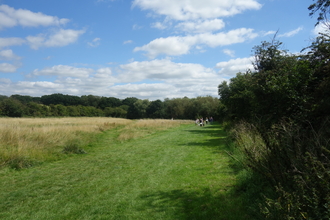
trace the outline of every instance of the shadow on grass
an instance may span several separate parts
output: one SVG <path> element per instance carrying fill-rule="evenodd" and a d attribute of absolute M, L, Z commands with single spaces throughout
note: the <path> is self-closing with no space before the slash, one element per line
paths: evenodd
<path fill-rule="evenodd" d="M 215 219 L 220 220 L 232 220 L 249 219 L 248 215 L 241 211 L 243 210 L 236 196 L 224 191 L 216 194 L 218 196 L 214 196 L 215 192 L 213 192 L 209 189 L 205 188 L 197 191 L 172 190 L 167 192 L 162 191 L 154 193 L 144 193 L 141 197 L 144 201 L 144 208 L 152 210 L 151 213 L 164 213 L 168 219 L 197 220 L 211 220 Z"/>
<path fill-rule="evenodd" d="M 216 153 L 223 152 L 229 150 L 230 150 L 230 142 L 226 133 L 223 129 L 221 125 L 218 123 L 213 123 L 215 124 L 205 126 L 203 127 L 196 127 L 192 129 L 185 131 L 195 134 L 200 134 L 204 136 L 206 135 L 210 138 L 202 142 L 189 142 L 184 144 L 184 145 L 194 147 L 205 147 L 210 148 Z"/>
<path fill-rule="evenodd" d="M 206 188 L 196 189 L 198 188 L 193 188 L 189 189 L 182 189 L 166 191 L 149 192 L 145 192 L 139 197 L 143 200 L 141 208 L 149 210 L 150 215 L 158 216 L 159 215 L 163 215 L 167 217 L 161 219 L 196 220 L 230 220 L 253 219 L 258 219 L 250 216 L 254 215 L 250 210 L 249 205 L 250 199 L 246 197 L 245 188 L 241 190 L 237 190 L 237 188 L 220 189 Z M 209 136 L 203 141 L 192 141 L 181 145 L 192 147 L 200 147 L 212 149 L 214 153 L 226 153 L 225 151 L 230 149 L 230 144 L 229 144 L 226 132 L 223 130 L 221 124 L 215 124 L 202 127 L 195 127 L 186 131 L 196 135 Z M 238 173 L 240 169 L 235 169 L 235 164 L 233 160 L 230 166 L 233 171 L 234 175 Z"/>

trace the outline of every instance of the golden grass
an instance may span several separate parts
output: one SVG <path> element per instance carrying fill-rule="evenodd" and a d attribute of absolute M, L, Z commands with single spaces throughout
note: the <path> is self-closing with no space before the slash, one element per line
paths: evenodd
<path fill-rule="evenodd" d="M 90 118 L 86 117 L 72 118 L 0 118 L 0 167 L 4 165 L 9 165 L 16 168 L 21 168 L 30 166 L 37 162 L 41 162 L 49 160 L 55 160 L 67 146 L 72 144 L 85 146 L 92 141 L 94 136 L 103 131 L 115 128 L 119 126 L 123 126 L 118 138 L 119 142 L 140 137 L 162 130 L 177 126 L 183 123 L 191 123 L 191 121 L 169 120 L 139 120 L 135 121 L 117 118 L 95 117 Z"/>
<path fill-rule="evenodd" d="M 131 123 L 131 121 L 125 119 L 103 118 L 98 118 L 18 118 L 0 118 L 0 165 L 10 164 L 11 162 L 19 160 L 32 161 L 44 161 L 51 158 L 53 159 L 62 151 L 66 144 L 75 141 L 80 141 L 80 143 L 88 144 L 92 136 L 103 131 L 122 125 Z"/>
<path fill-rule="evenodd" d="M 189 124 L 193 123 L 192 121 L 188 120 L 174 120 L 154 119 L 151 119 L 147 120 L 139 120 L 134 123 L 126 125 L 122 130 L 118 138 L 119 141 L 124 141 L 141 137 L 154 133 L 158 131 L 164 130 L 178 126 L 181 124 Z"/>

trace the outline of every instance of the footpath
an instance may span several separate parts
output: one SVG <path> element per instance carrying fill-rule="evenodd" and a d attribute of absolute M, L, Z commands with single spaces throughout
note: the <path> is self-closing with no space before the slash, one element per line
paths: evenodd
<path fill-rule="evenodd" d="M 226 151 L 226 135 L 219 124 L 203 126 L 187 125 L 150 135 L 140 139 L 123 142 L 114 141 L 115 131 L 107 131 L 98 142 L 85 149 L 88 153 L 81 155 L 76 155 L 60 161 L 44 164 L 28 169 L 18 171 L 10 170 L 0 170 L 0 219 L 43 219 L 72 219 L 76 220 L 91 219 L 133 219 L 158 219 L 210 220 L 214 219 L 233 220 L 248 219 L 239 197 L 232 190 L 235 186 L 236 178 L 235 173 L 231 167 L 231 160 Z"/>

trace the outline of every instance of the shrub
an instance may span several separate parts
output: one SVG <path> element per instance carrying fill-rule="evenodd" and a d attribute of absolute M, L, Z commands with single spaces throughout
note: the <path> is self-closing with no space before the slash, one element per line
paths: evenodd
<path fill-rule="evenodd" d="M 79 139 L 75 139 L 73 140 L 69 140 L 66 144 L 62 152 L 68 154 L 84 154 L 87 152 L 79 146 L 82 144 L 80 140 Z"/>

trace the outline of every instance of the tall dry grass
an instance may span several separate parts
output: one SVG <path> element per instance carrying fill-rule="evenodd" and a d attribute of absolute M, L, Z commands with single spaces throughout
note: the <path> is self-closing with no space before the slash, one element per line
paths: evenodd
<path fill-rule="evenodd" d="M 155 132 L 160 130 L 164 130 L 170 128 L 183 124 L 192 123 L 191 121 L 177 120 L 140 120 L 134 121 L 125 119 L 100 117 L 88 118 L 87 117 L 73 118 L 0 118 L 0 167 L 8 165 L 13 168 L 19 169 L 31 166 L 41 162 L 55 160 L 63 155 L 63 152 L 74 152 L 78 153 L 84 152 L 81 148 L 94 140 L 95 135 L 101 132 L 121 126 L 118 138 L 119 141 L 124 141 L 141 137 Z"/>
<path fill-rule="evenodd" d="M 146 119 L 144 120 L 139 120 L 134 123 L 129 124 L 124 127 L 121 131 L 117 139 L 120 141 L 127 141 L 127 140 L 139 138 L 144 136 L 152 134 L 158 131 L 164 130 L 178 126 L 182 124 L 189 124 L 193 123 L 193 121 L 187 120 L 175 120 L 153 119 Z"/>
<path fill-rule="evenodd" d="M 0 118 L 0 166 L 9 165 L 15 168 L 19 168 L 28 167 L 36 163 L 48 160 L 52 160 L 56 159 L 68 144 L 77 143 L 84 145 L 88 144 L 94 135 L 101 132 L 118 126 L 133 123 L 129 120 L 124 119 L 104 118 L 98 118 Z"/>

